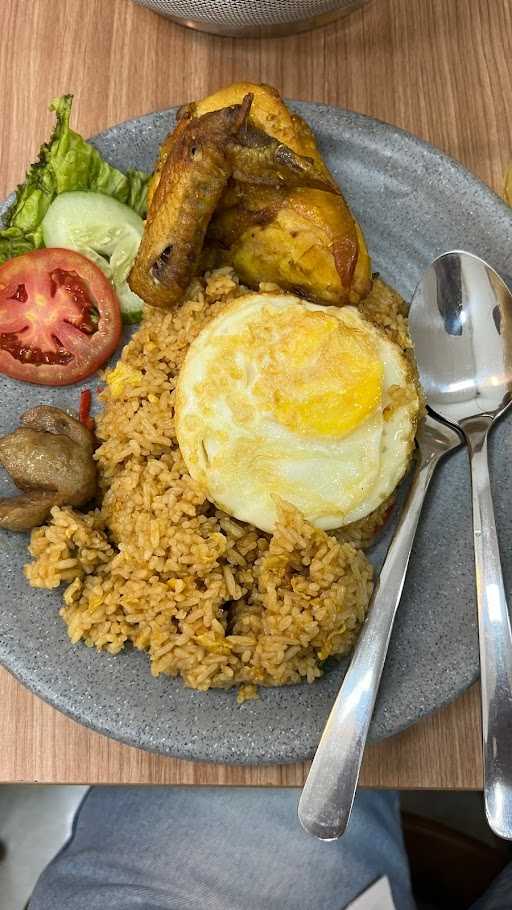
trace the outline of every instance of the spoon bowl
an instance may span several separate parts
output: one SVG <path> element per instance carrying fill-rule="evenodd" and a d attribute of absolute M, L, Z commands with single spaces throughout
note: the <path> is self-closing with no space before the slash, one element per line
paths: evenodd
<path fill-rule="evenodd" d="M 467 418 L 482 414 L 494 417 L 503 413 L 512 399 L 512 294 L 494 269 L 477 256 L 461 251 L 451 251 L 437 258 L 426 271 L 415 292 L 409 315 L 409 326 L 415 345 L 415 351 L 422 384 L 428 403 L 432 410 L 452 424 L 459 424 Z"/>
<path fill-rule="evenodd" d="M 492 830 L 503 838 L 512 839 L 512 632 L 503 581 L 488 469 L 487 442 L 488 433 L 494 421 L 504 413 L 512 401 L 512 295 L 498 274 L 484 260 L 463 251 L 451 251 L 437 258 L 426 271 L 415 292 L 409 314 L 409 325 L 414 344 L 420 377 L 430 410 L 459 429 L 465 437 L 471 462 L 474 544 L 480 656 L 484 771 L 484 793 L 487 819 Z"/>

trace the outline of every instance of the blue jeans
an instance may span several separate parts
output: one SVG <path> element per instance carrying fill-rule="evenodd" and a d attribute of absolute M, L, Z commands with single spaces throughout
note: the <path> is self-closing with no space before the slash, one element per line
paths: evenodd
<path fill-rule="evenodd" d="M 109 788 L 91 788 L 78 811 L 70 841 L 42 874 L 30 903 L 30 910 L 233 910 L 340 910 L 381 875 L 388 875 L 397 910 L 415 910 L 401 831 L 398 794 L 389 791 L 359 791 L 347 834 L 339 841 L 324 844 L 302 832 L 297 817 L 298 790 L 131 787 Z M 512 887 L 503 902 L 479 904 L 479 910 L 504 910 L 512 905 Z"/>

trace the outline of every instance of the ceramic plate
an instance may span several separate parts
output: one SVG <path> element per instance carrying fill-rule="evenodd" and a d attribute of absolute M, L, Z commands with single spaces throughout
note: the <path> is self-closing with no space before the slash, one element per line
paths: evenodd
<path fill-rule="evenodd" d="M 26 536 L 0 532 L 0 661 L 32 691 L 81 723 L 132 745 L 183 758 L 244 763 L 302 760 L 313 754 L 346 666 L 336 664 L 316 684 L 261 690 L 261 697 L 238 707 L 235 692 L 216 691 L 201 693 L 184 688 L 180 681 L 151 677 L 147 656 L 132 650 L 115 657 L 70 643 L 58 612 L 62 600 L 58 591 L 30 590 L 21 571 L 27 559 Z M 386 124 L 336 108 L 306 103 L 293 105 L 315 129 L 319 145 L 363 227 L 376 270 L 408 298 L 422 270 L 434 256 L 449 248 L 464 248 L 489 260 L 499 272 L 512 274 L 512 213 L 492 192 L 457 163 L 408 134 Z M 478 660 L 467 457 L 461 450 L 443 464 L 433 483 L 418 533 L 371 730 L 374 739 L 390 736 L 455 698 L 478 677 Z M 148 115 L 113 127 L 96 137 L 93 142 L 116 167 L 152 169 L 160 142 L 174 123 L 173 110 Z M 510 597 L 512 585 L 512 420 L 502 422 L 492 433 L 490 456 L 506 584 Z M 56 390 L 26 385 L 0 377 L 0 434 L 15 428 L 19 412 L 40 401 L 76 409 L 81 387 Z M 385 541 L 370 556 L 377 566 L 381 564 Z M 0 478 L 0 495 L 9 489 L 4 474 Z"/>

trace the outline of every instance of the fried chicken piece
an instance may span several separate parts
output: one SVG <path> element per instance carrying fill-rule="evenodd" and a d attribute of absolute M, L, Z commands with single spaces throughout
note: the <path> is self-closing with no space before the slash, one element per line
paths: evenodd
<path fill-rule="evenodd" d="M 165 157 L 151 192 L 151 202 L 140 247 L 128 279 L 131 289 L 152 306 L 168 307 L 182 297 L 196 269 L 208 225 L 232 170 L 226 149 L 229 138 L 237 134 L 246 119 L 252 99 L 248 96 L 242 103 L 207 115 L 201 118 L 182 117 L 173 140 L 164 144 Z"/>
<path fill-rule="evenodd" d="M 339 195 L 339 190 L 331 176 L 313 158 L 296 154 L 292 149 L 255 127 L 246 124 L 228 150 L 232 166 L 231 180 L 254 186 L 265 186 L 279 188 L 310 187 Z"/>
<path fill-rule="evenodd" d="M 276 283 L 284 289 L 322 304 L 356 303 L 368 291 L 366 275 L 356 274 L 359 257 L 358 241 L 352 235 L 352 219 L 347 209 L 339 206 L 339 197 L 315 189 L 301 188 L 286 191 L 247 186 L 236 199 L 233 194 L 225 199 L 225 207 L 217 212 L 209 228 L 203 263 L 207 267 L 232 265 L 245 284 L 257 288 L 260 281 Z"/>
<path fill-rule="evenodd" d="M 69 415 L 57 408 L 39 405 L 22 415 L 21 421 L 24 425 L 12 433 L 0 438 L 0 462 L 23 494 L 18 496 L 0 499 L 0 527 L 12 530 L 25 530 L 44 523 L 54 505 L 81 505 L 93 498 L 96 492 L 96 467 L 93 457 L 94 440 L 90 431 Z"/>
<path fill-rule="evenodd" d="M 130 287 L 150 305 L 169 307 L 181 298 L 197 270 L 207 228 L 230 178 L 241 184 L 262 185 L 276 188 L 309 186 L 337 193 L 337 188 L 332 179 L 313 158 L 298 155 L 291 149 L 256 126 L 247 124 L 247 117 L 254 97 L 249 93 L 236 105 L 197 116 L 194 104 L 180 110 L 177 129 L 164 143 L 149 195 L 150 202 L 148 216 L 141 245 L 129 278 Z"/>
<path fill-rule="evenodd" d="M 209 227 L 203 261 L 210 267 L 232 264 L 244 283 L 257 288 L 259 281 L 270 281 L 320 303 L 334 304 L 357 303 L 367 295 L 371 286 L 371 264 L 363 234 L 340 192 L 336 196 L 313 187 L 289 187 L 287 192 L 270 192 L 264 188 L 230 185 L 224 194 Z M 319 171 L 332 185 L 333 179 L 324 163 L 309 125 L 298 115 L 289 111 L 276 90 L 270 86 L 240 83 L 228 87 L 191 106 L 196 116 L 216 110 L 218 106 L 235 103 L 248 91 L 254 96 L 250 114 L 250 122 L 297 153 L 314 161 Z"/>

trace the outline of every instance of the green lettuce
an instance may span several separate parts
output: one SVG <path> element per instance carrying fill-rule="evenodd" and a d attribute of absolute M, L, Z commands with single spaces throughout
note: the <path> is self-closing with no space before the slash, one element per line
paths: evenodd
<path fill-rule="evenodd" d="M 15 199 L 4 217 L 4 227 L 0 231 L 0 263 L 20 254 L 43 246 L 42 221 L 51 202 L 60 193 L 77 190 L 90 190 L 111 196 L 131 207 L 143 218 L 146 213 L 147 185 L 150 177 L 139 170 L 130 170 L 125 174 L 108 164 L 96 149 L 70 128 L 69 124 L 73 95 L 65 95 L 51 102 L 50 109 L 56 113 L 56 124 L 49 141 L 41 147 L 38 160 L 29 167 L 25 180 L 17 189 Z"/>

